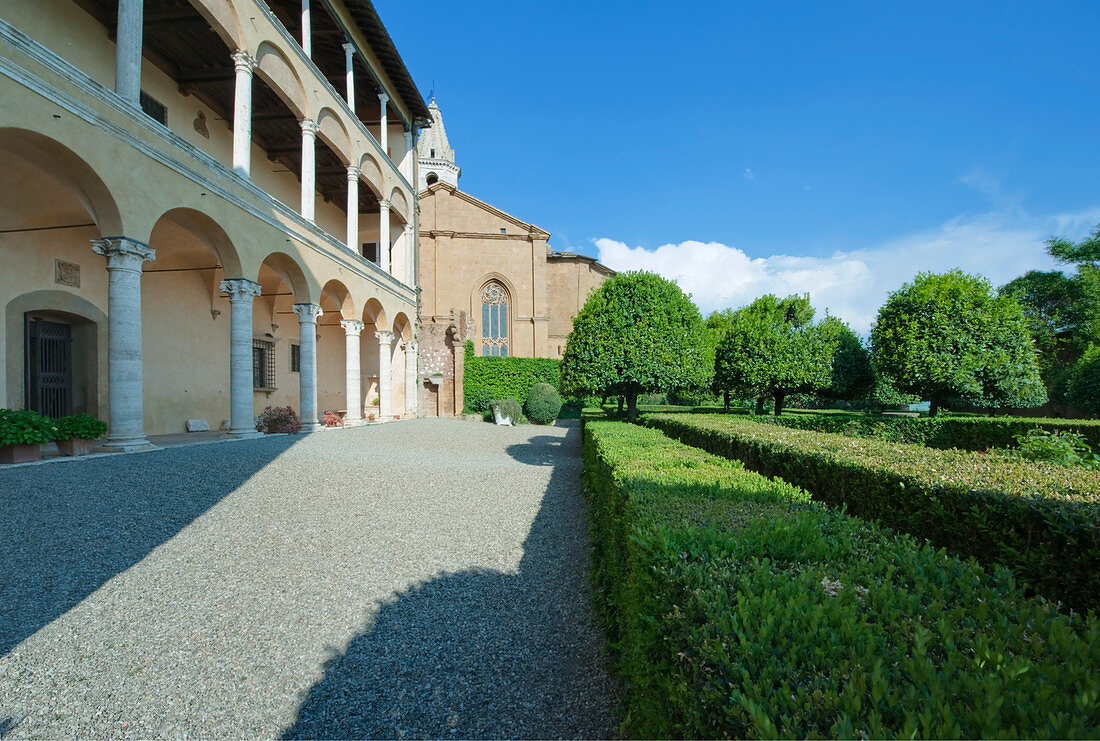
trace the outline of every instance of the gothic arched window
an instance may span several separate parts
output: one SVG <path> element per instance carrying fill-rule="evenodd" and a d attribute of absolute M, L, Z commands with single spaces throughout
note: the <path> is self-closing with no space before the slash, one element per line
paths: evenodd
<path fill-rule="evenodd" d="M 484 288 L 481 295 L 482 309 L 482 356 L 493 356 L 504 357 L 508 356 L 508 295 L 506 289 L 500 284 L 496 282 L 490 282 Z"/>

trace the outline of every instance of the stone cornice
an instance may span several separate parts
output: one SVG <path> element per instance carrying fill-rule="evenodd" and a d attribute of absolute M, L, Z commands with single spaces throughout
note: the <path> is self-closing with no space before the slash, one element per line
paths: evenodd
<path fill-rule="evenodd" d="M 415 290 L 382 270 L 334 237 L 223 164 L 126 103 L 121 97 L 98 83 L 85 73 L 28 37 L 5 20 L 0 19 L 0 42 L 8 48 L 0 56 L 0 73 L 181 175 L 191 180 L 249 214 L 353 272 L 403 301 L 415 304 Z M 149 138 L 188 156 L 210 171 L 208 175 L 178 159 L 153 143 L 135 135 L 15 62 L 11 50 L 21 52 L 34 61 L 143 129 Z M 263 202 L 264 208 L 260 208 L 226 187 L 226 182 Z M 276 214 L 296 225 L 297 230 L 288 228 Z"/>

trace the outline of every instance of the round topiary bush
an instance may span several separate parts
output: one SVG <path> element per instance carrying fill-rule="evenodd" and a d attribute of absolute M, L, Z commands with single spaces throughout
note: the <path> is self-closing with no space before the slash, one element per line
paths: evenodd
<path fill-rule="evenodd" d="M 537 383 L 530 389 L 524 408 L 529 420 L 538 424 L 550 424 L 557 418 L 562 406 L 562 400 L 557 390 L 548 383 Z"/>

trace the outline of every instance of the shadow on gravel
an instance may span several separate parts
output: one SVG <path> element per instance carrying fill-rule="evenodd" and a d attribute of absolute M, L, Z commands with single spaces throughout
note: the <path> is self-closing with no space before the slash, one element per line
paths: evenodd
<path fill-rule="evenodd" d="M 298 435 L 210 445 L 169 448 L 155 452 L 59 463 L 0 472 L 0 509 L 4 520 L 0 552 L 0 657 L 84 599 L 107 581 L 142 560 L 150 551 L 168 540 L 299 440 Z"/>
<path fill-rule="evenodd" d="M 382 606 L 366 631 L 351 641 L 345 653 L 333 658 L 300 707 L 295 724 L 284 731 L 283 738 L 604 738 L 617 736 L 616 689 L 602 666 L 600 634 L 592 616 L 589 599 L 587 525 L 579 487 L 580 467 L 579 430 L 570 430 L 567 439 L 535 436 L 529 445 L 512 445 L 507 452 L 520 462 L 556 466 L 525 544 L 518 574 L 476 570 L 443 575 L 407 591 Z"/>
<path fill-rule="evenodd" d="M 570 431 L 566 437 L 544 435 L 530 438 L 528 442 L 509 446 L 505 449 L 511 457 L 524 464 L 539 466 L 552 466 L 562 461 L 563 456 L 572 455 L 573 446 L 577 444 L 572 440 L 579 432 Z"/>

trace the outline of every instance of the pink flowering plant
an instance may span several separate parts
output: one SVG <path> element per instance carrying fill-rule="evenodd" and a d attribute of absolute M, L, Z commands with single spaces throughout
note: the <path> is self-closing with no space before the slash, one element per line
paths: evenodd
<path fill-rule="evenodd" d="M 344 427 L 344 420 L 336 411 L 324 411 L 322 417 L 322 421 L 325 427 Z"/>
<path fill-rule="evenodd" d="M 267 406 L 260 416 L 255 429 L 266 434 L 281 433 L 297 433 L 303 428 L 298 416 L 291 406 L 277 407 Z"/>

